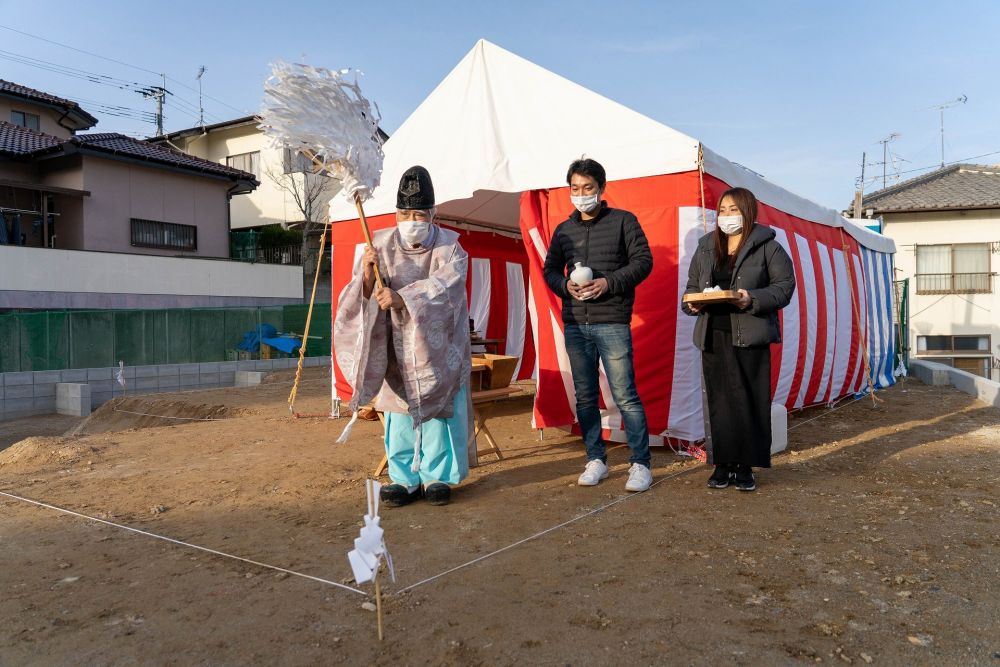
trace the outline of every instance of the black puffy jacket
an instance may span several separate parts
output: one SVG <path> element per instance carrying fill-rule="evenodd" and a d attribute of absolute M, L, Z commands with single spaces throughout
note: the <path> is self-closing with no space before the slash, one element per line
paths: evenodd
<path fill-rule="evenodd" d="M 543 269 L 545 280 L 551 290 L 563 300 L 562 315 L 565 324 L 577 324 L 630 323 L 637 285 L 651 273 L 653 264 L 652 257 L 646 237 L 636 217 L 628 211 L 610 208 L 602 200 L 600 213 L 592 220 L 584 221 L 577 210 L 557 227 L 553 235 Z M 577 261 L 593 270 L 594 278 L 607 278 L 608 290 L 598 298 L 582 301 L 572 298 L 567 289 L 568 275 L 575 267 Z"/>
<path fill-rule="evenodd" d="M 752 300 L 750 307 L 744 311 L 731 314 L 733 342 L 734 347 L 749 347 L 781 342 L 777 311 L 789 304 L 795 289 L 794 267 L 783 247 L 776 240 L 774 230 L 758 223 L 753 226 L 746 242 L 737 257 L 731 285 L 719 285 L 723 289 L 746 289 Z M 714 231 L 703 236 L 699 241 L 697 250 L 691 262 L 685 294 L 703 291 L 707 287 L 713 287 L 712 272 L 714 264 Z M 694 344 L 704 351 L 709 316 L 703 309 L 698 315 L 694 333 Z M 686 304 L 682 304 L 682 310 L 689 315 L 696 315 Z"/>

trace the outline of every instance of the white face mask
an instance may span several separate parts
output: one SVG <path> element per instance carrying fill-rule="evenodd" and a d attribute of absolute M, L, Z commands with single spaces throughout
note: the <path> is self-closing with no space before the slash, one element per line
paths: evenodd
<path fill-rule="evenodd" d="M 586 213 L 595 210 L 600 204 L 601 191 L 600 191 L 592 195 L 570 196 L 571 201 L 578 211 Z"/>
<path fill-rule="evenodd" d="M 430 221 L 398 221 L 397 226 L 402 239 L 407 245 L 412 246 L 423 243 L 429 234 L 431 223 Z"/>
<path fill-rule="evenodd" d="M 742 215 L 732 215 L 728 216 L 718 216 L 717 221 L 718 227 L 727 235 L 733 235 L 741 233 L 743 229 L 743 220 Z"/>

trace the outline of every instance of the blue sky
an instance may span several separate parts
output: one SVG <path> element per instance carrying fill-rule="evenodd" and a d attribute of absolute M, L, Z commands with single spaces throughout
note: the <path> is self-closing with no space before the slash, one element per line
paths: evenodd
<path fill-rule="evenodd" d="M 283 58 L 331 68 L 352 67 L 364 70 L 363 89 L 381 108 L 384 127 L 391 133 L 481 37 L 687 134 L 796 193 L 838 209 L 850 203 L 864 150 L 870 163 L 882 162 L 880 140 L 895 132 L 901 135 L 890 145 L 900 172 L 940 163 L 939 115 L 928 107 L 968 95 L 968 103 L 946 111 L 946 161 L 991 153 L 975 162 L 1000 164 L 1000 88 L 995 45 L 1000 23 L 1000 1 L 892 2 L 767 2 L 548 2 L 328 2 L 120 2 L 80 3 L 0 0 L 0 24 L 143 68 L 111 62 L 0 28 L 0 77 L 74 99 L 150 112 L 154 105 L 136 93 L 19 62 L 26 57 L 145 85 L 159 85 L 155 72 L 165 72 L 175 100 L 167 99 L 166 130 L 197 125 L 197 70 L 203 64 L 208 123 L 256 111 L 269 62 Z M 100 122 L 96 130 L 152 134 L 150 123 L 96 112 Z M 870 165 L 867 172 L 866 192 L 881 187 L 882 165 Z"/>

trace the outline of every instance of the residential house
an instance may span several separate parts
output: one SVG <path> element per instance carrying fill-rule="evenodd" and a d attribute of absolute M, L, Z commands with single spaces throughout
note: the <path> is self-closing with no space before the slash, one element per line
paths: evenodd
<path fill-rule="evenodd" d="M 909 355 L 943 363 L 995 380 L 1000 379 L 1000 294 L 997 283 L 997 267 L 1000 262 L 1000 166 L 960 164 L 943 168 L 864 196 L 862 207 L 869 218 L 882 217 L 883 233 L 895 240 L 897 248 L 895 265 L 898 280 L 909 278 Z"/>
<path fill-rule="evenodd" d="M 253 192 L 260 182 L 250 172 L 116 133 L 80 134 L 98 122 L 73 101 L 0 79 L 0 308 L 155 308 L 288 303 L 301 301 L 301 267 L 252 267 L 228 261 L 231 204 Z"/>

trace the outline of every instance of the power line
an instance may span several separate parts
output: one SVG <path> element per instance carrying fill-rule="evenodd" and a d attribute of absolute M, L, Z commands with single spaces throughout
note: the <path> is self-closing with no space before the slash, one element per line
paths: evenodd
<path fill-rule="evenodd" d="M 0 25 L 0 28 L 33 38 L 55 45 L 121 65 L 158 76 L 163 76 L 163 73 L 157 72 L 126 62 L 81 49 L 43 37 L 29 33 L 4 25 Z"/>
<path fill-rule="evenodd" d="M 107 61 L 128 67 L 169 80 L 193 92 L 198 92 L 197 89 L 171 76 L 145 68 L 123 61 L 79 48 L 7 26 L 0 24 L 0 28 L 45 42 Z M 243 114 L 245 111 L 205 93 L 204 97 Z M 214 117 L 221 120 L 218 116 Z"/>

